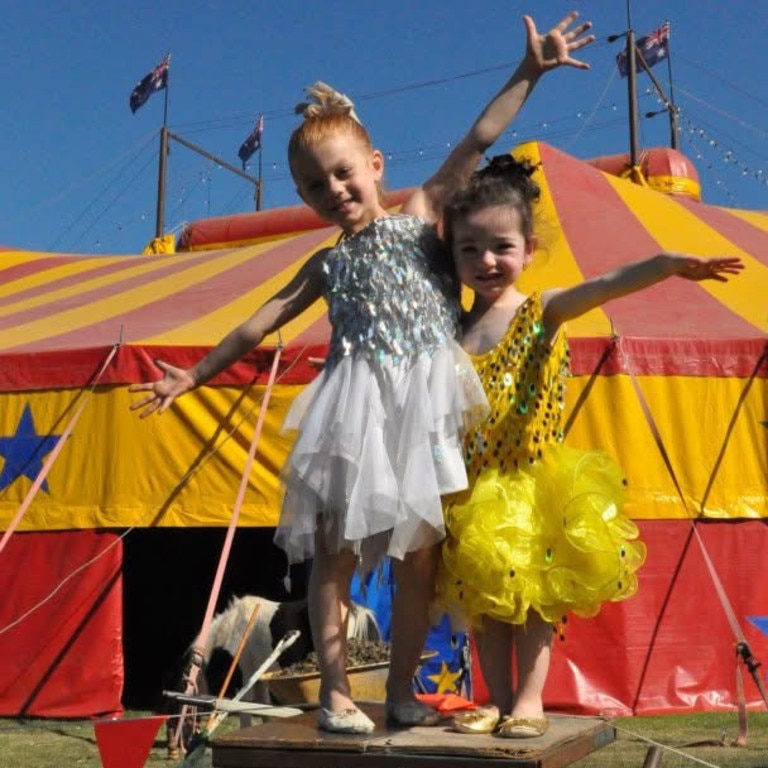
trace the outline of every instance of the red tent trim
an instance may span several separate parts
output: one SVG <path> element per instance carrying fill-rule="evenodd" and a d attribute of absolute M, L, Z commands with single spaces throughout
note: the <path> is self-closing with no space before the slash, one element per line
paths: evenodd
<path fill-rule="evenodd" d="M 765 339 L 702 340 L 698 339 L 642 339 L 624 338 L 624 348 L 632 374 L 639 376 L 749 377 L 755 375 L 755 367 L 768 346 Z M 4 366 L 0 371 L 0 391 L 9 392 L 49 388 L 82 387 L 89 385 L 112 345 L 85 349 L 53 351 L 31 355 L 27 353 L 3 355 Z M 181 346 L 122 346 L 116 358 L 100 380 L 103 385 L 125 385 L 157 378 L 158 372 L 152 361 L 158 358 L 184 368 L 193 366 L 211 347 Z M 592 375 L 605 355 L 600 372 L 603 376 L 630 373 L 617 354 L 609 349 L 612 343 L 609 338 L 580 338 L 571 340 L 572 373 L 577 376 Z M 282 384 L 306 384 L 318 376 L 319 368 L 310 359 L 324 359 L 327 353 L 327 344 L 302 344 L 300 336 L 283 353 L 280 378 Z M 242 386 L 249 383 L 266 384 L 274 347 L 260 347 L 209 383 L 214 386 Z M 760 378 L 768 378 L 765 367 L 756 374 Z M 327 322 L 323 317 L 313 328 Z M 308 332 L 307 336 L 317 337 L 315 333 Z"/>

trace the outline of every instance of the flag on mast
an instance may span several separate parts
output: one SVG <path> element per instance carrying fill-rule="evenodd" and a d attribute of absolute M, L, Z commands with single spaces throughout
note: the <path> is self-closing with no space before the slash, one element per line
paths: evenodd
<path fill-rule="evenodd" d="M 264 127 L 264 118 L 262 114 L 256 123 L 252 132 L 241 145 L 238 151 L 238 156 L 241 160 L 243 169 L 245 171 L 247 162 L 257 149 L 261 149 L 261 143 Z"/>
<path fill-rule="evenodd" d="M 132 113 L 136 112 L 147 100 L 154 92 L 161 90 L 167 87 L 169 68 L 171 57 L 170 52 L 160 63 L 137 83 L 130 95 L 129 103 Z"/>
<path fill-rule="evenodd" d="M 669 54 L 670 24 L 667 20 L 663 25 L 654 31 L 636 40 L 636 47 L 649 67 L 653 66 L 662 60 L 668 58 Z M 621 77 L 627 77 L 629 73 L 629 66 L 626 48 L 616 56 L 619 73 Z M 642 71 L 642 64 L 637 60 L 636 65 L 636 72 Z"/>

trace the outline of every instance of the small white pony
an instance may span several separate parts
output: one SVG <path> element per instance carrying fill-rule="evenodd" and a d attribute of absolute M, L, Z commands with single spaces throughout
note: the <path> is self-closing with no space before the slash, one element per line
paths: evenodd
<path fill-rule="evenodd" d="M 237 667 L 223 696 L 233 696 L 269 656 L 278 642 L 291 630 L 299 630 L 300 636 L 296 642 L 285 650 L 268 671 L 288 667 L 304 658 L 314 650 L 310 631 L 307 600 L 276 602 L 257 596 L 233 597 L 228 607 L 213 618 L 206 643 L 200 672 L 197 678 L 197 693 L 218 695 L 257 604 L 259 610 L 241 654 Z M 350 606 L 347 635 L 349 639 L 377 641 L 383 639 L 373 610 L 352 602 Z M 182 746 L 176 743 L 176 723 L 171 717 L 167 730 L 169 759 L 177 759 L 179 746 L 185 748 L 197 723 L 186 723 L 181 733 Z M 259 680 L 242 700 L 270 704 L 268 683 Z M 189 648 L 185 657 L 185 670 L 189 671 L 189 663 L 193 649 L 198 645 L 196 640 Z M 241 728 L 251 725 L 251 716 L 240 715 Z M 186 684 L 182 681 L 180 690 L 184 690 Z M 171 709 L 178 708 L 175 702 Z"/>
<path fill-rule="evenodd" d="M 237 669 L 225 695 L 232 695 L 261 665 L 272 652 L 276 644 L 291 630 L 298 629 L 301 634 L 298 640 L 281 655 L 269 671 L 290 666 L 304 658 L 314 650 L 310 631 L 307 600 L 276 602 L 258 596 L 248 595 L 241 597 L 234 597 L 226 609 L 214 617 L 208 635 L 198 682 L 198 693 L 218 695 L 257 604 L 259 610 L 240 657 Z M 381 640 L 381 634 L 373 610 L 352 602 L 350 606 L 347 634 L 348 639 Z M 244 700 L 269 703 L 268 684 L 259 680 Z M 197 644 L 193 642 L 187 655 Z"/>

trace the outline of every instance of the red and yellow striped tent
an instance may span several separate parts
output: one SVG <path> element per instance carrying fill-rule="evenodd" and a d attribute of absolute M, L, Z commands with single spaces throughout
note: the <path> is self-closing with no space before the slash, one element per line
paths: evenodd
<path fill-rule="evenodd" d="M 768 613 L 768 526 L 768 343 L 768 213 L 720 208 L 632 183 L 537 142 L 516 149 L 541 165 L 542 194 L 536 223 L 542 245 L 522 287 L 565 286 L 661 250 L 743 257 L 745 274 L 727 283 L 692 283 L 675 278 L 594 311 L 569 325 L 574 375 L 569 387 L 569 439 L 576 445 L 605 447 L 623 465 L 630 483 L 629 513 L 639 522 L 650 552 L 638 595 L 625 603 L 606 606 L 597 620 L 569 623 L 566 642 L 555 656 L 549 704 L 561 708 L 618 713 L 726 706 L 734 702 L 733 637 L 698 543 L 703 542 L 753 649 L 768 655 L 768 642 L 747 620 Z M 317 248 L 333 244 L 339 234 L 300 207 L 201 222 L 183 237 L 185 252 L 151 256 L 85 256 L 4 249 L 0 256 L 0 524 L 6 528 L 26 498 L 44 458 L 86 397 L 81 417 L 30 506 L 0 560 L 0 583 L 18 597 L 0 607 L 0 629 L 13 622 L 76 566 L 100 553 L 107 534 L 116 538 L 115 558 L 97 560 L 98 583 L 119 591 L 119 532 L 130 528 L 227 526 L 276 344 L 283 345 L 279 372 L 240 519 L 241 526 L 273 527 L 279 508 L 278 473 L 290 444 L 279 428 L 291 399 L 318 371 L 312 360 L 323 356 L 330 329 L 320 302 L 244 360 L 200 390 L 179 400 L 164 417 L 142 420 L 129 411 L 128 383 L 155 378 L 154 358 L 188 366 L 288 280 Z M 117 598 L 104 625 L 94 629 L 86 622 L 63 628 L 56 642 L 70 654 L 83 653 L 74 636 L 103 647 L 107 632 L 109 661 L 72 704 L 51 681 L 62 669 L 20 660 L 31 672 L 0 683 L 0 714 L 79 714 L 118 709 L 121 680 Z M 49 577 L 42 586 L 20 581 L 16 571 L 35 551 Z M 41 610 L 0 640 L 28 637 L 51 623 Z M 86 590 L 82 605 L 110 603 L 98 589 Z"/>

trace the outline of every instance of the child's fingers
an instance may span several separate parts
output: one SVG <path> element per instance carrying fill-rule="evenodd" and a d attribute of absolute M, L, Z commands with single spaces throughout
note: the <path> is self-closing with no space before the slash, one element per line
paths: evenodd
<path fill-rule="evenodd" d="M 590 69 L 590 64 L 583 62 L 579 60 L 568 57 L 563 63 L 569 66 L 580 69 L 585 70 Z"/>
<path fill-rule="evenodd" d="M 129 392 L 138 392 L 143 391 L 152 390 L 154 386 L 154 382 L 147 383 L 140 383 L 134 384 L 129 387 Z"/>
<path fill-rule="evenodd" d="M 578 42 L 582 44 L 587 44 L 576 39 L 592 28 L 592 22 L 585 22 L 574 29 L 564 34 L 564 39 L 570 43 L 576 44 Z M 594 41 L 594 35 L 591 35 L 583 40 L 587 41 L 590 37 Z"/>
<path fill-rule="evenodd" d="M 577 40 L 568 43 L 568 48 L 572 51 L 577 50 L 591 43 L 596 39 L 594 35 L 588 35 L 587 37 Z"/>
<path fill-rule="evenodd" d="M 175 367 L 167 363 L 160 359 L 155 359 L 153 362 L 161 371 L 166 372 L 170 371 Z"/>
<path fill-rule="evenodd" d="M 159 397 L 153 392 L 147 396 L 135 402 L 130 404 L 129 409 L 132 410 L 138 410 L 146 406 L 154 406 L 155 409 L 159 401 Z"/>
<path fill-rule="evenodd" d="M 572 11 L 562 18 L 560 22 L 554 28 L 562 33 L 566 30 L 568 26 L 579 17 L 578 11 Z"/>

